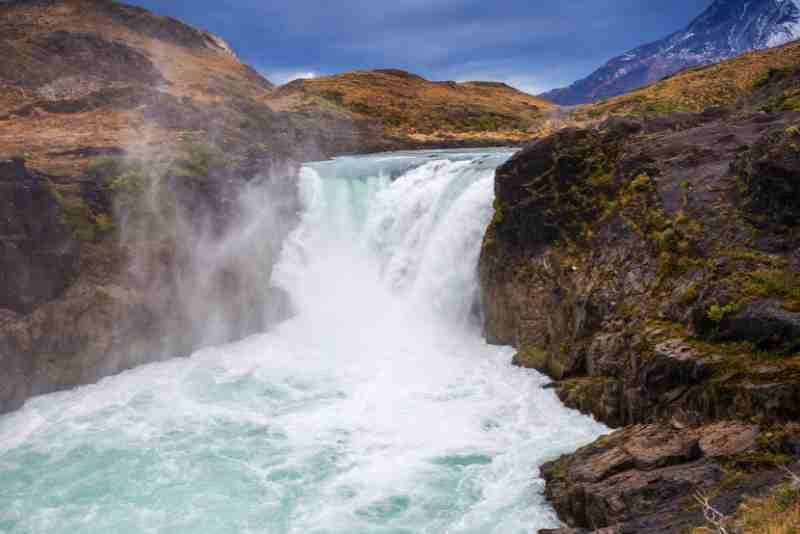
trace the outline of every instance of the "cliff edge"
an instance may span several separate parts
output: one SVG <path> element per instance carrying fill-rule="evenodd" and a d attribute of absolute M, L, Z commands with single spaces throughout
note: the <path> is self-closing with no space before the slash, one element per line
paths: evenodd
<path fill-rule="evenodd" d="M 530 145 L 497 170 L 495 215 L 485 238 L 479 267 L 488 340 L 518 347 L 515 364 L 540 370 L 555 380 L 552 386 L 564 403 L 621 430 L 582 450 L 543 467 L 548 497 L 570 526 L 606 532 L 682 532 L 705 522 L 694 494 L 708 495 L 723 514 L 733 514 L 747 495 L 758 495 L 787 477 L 780 469 L 800 460 L 800 249 L 800 114 L 792 111 L 752 112 L 764 102 L 731 109 L 711 108 L 700 114 L 614 118 L 590 129 L 565 129 Z M 783 96 L 786 80 L 796 75 L 786 72 L 775 79 Z M 761 82 L 759 92 L 773 82 Z"/>

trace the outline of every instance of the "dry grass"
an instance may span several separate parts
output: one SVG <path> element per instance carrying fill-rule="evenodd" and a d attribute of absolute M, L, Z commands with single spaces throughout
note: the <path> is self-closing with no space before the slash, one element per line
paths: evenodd
<path fill-rule="evenodd" d="M 427 142 L 439 139 L 517 141 L 529 139 L 537 133 L 544 116 L 543 111 L 553 107 L 550 103 L 502 84 L 479 82 L 432 82 L 402 71 L 387 70 L 383 71 L 359 71 L 309 80 L 296 81 L 279 89 L 272 100 L 274 109 L 313 112 L 316 108 L 349 116 L 356 120 L 377 120 L 382 122 L 387 135 Z"/>
<path fill-rule="evenodd" d="M 737 526 L 739 531 L 751 534 L 800 534 L 800 489 L 793 487 L 790 483 L 776 488 L 770 496 L 762 498 L 752 498 L 743 503 L 737 515 Z"/>

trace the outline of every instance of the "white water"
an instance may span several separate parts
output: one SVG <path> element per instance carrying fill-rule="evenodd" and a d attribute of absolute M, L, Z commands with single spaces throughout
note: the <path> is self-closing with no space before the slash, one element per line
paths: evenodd
<path fill-rule="evenodd" d="M 291 293 L 297 315 L 271 332 L 229 345 L 204 350 L 191 357 L 142 367 L 91 386 L 33 399 L 20 411 L 0 419 L 0 533 L 383 533 L 529 533 L 559 523 L 543 498 L 538 465 L 598 437 L 604 427 L 560 405 L 540 374 L 511 367 L 512 349 L 487 346 L 480 338 L 473 311 L 477 291 L 476 264 L 483 232 L 491 216 L 493 169 L 508 157 L 509 152 L 467 151 L 381 155 L 314 164 L 304 169 L 301 184 L 306 211 L 302 223 L 287 244 L 275 272 L 276 282 Z"/>

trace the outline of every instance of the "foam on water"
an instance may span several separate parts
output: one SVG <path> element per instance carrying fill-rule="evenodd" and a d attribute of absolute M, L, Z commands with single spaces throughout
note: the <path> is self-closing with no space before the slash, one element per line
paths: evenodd
<path fill-rule="evenodd" d="M 301 174 L 304 219 L 285 247 L 274 277 L 292 296 L 297 315 L 270 332 L 234 344 L 202 350 L 192 357 L 142 367 L 90 386 L 33 399 L 21 410 L 0 419 L 0 533 L 212 533 L 522 533 L 559 524 L 541 495 L 543 484 L 537 477 L 539 464 L 594 439 L 605 430 L 601 425 L 561 406 L 541 375 L 509 366 L 512 349 L 486 346 L 475 324 L 476 266 L 483 232 L 491 216 L 493 169 L 510 155 L 502 150 L 405 153 L 341 159 L 306 166 Z"/>

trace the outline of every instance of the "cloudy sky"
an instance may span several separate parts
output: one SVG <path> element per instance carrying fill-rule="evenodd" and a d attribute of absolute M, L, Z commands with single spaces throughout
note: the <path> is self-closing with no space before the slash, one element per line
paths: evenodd
<path fill-rule="evenodd" d="M 701 12 L 712 0 L 299 0 L 194 0 L 190 2 L 167 0 L 127 0 L 163 15 L 173 16 L 216 33 L 230 42 L 242 59 L 277 84 L 299 77 L 337 73 L 348 70 L 392 67 L 408 70 L 435 80 L 468 80 L 475 79 L 503 81 L 533 93 L 568 84 L 586 75 L 615 55 L 678 30 Z"/>

